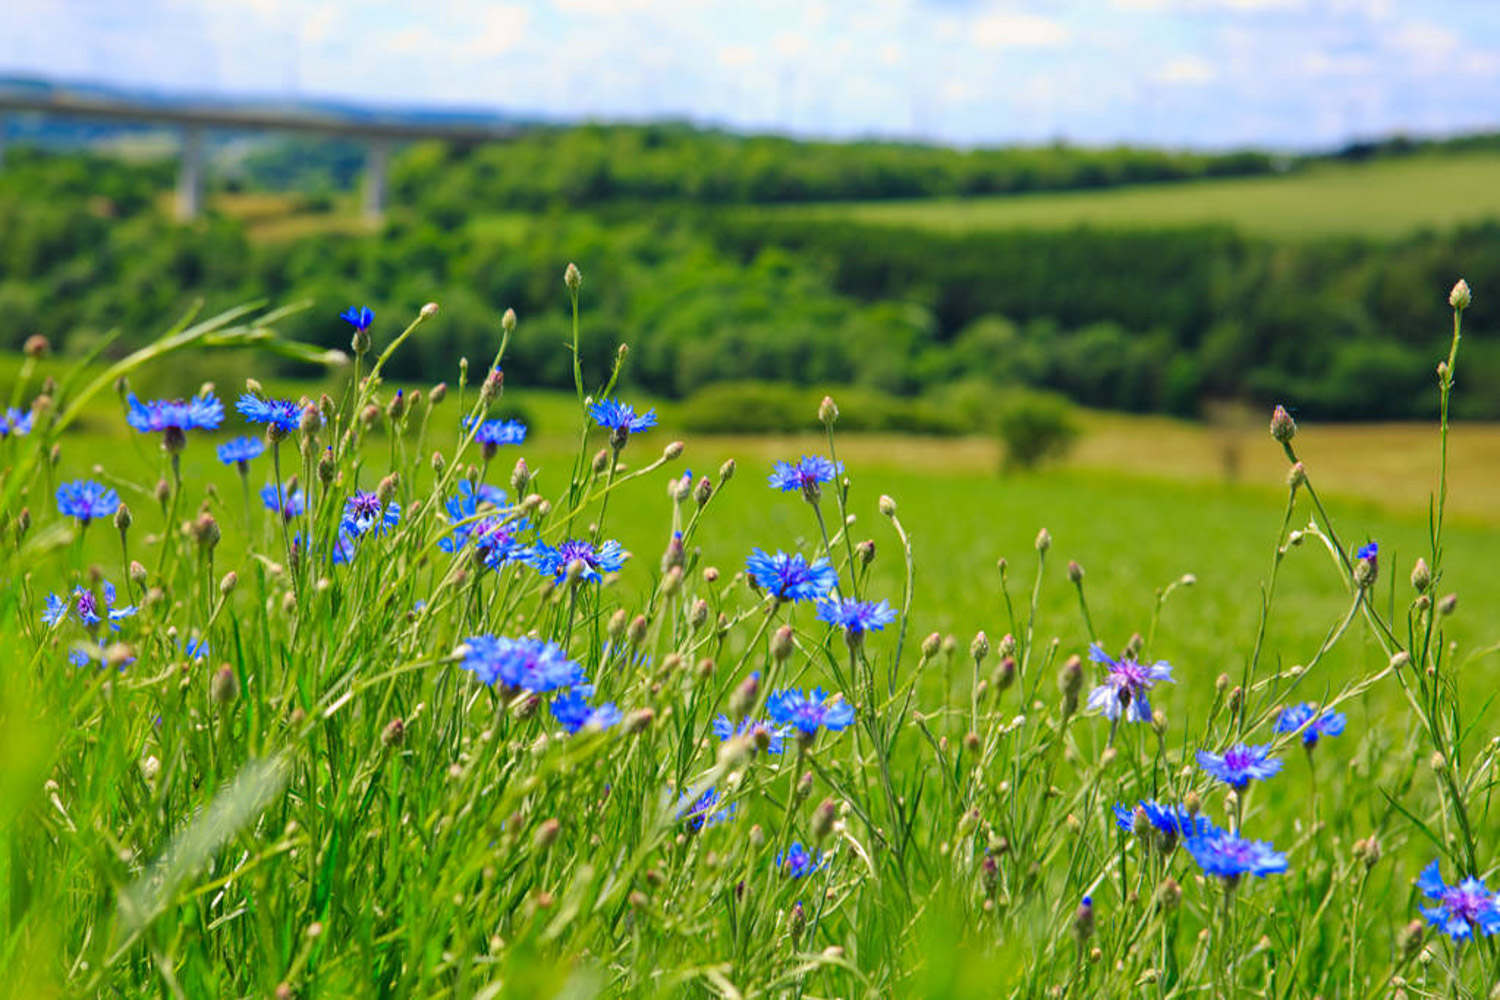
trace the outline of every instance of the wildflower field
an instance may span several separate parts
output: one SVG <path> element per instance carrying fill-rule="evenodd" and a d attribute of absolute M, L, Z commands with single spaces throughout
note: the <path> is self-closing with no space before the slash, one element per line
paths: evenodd
<path fill-rule="evenodd" d="M 1277 407 L 1262 447 L 1284 458 L 1284 481 L 1234 490 L 1085 472 L 1003 478 L 875 453 L 840 438 L 836 397 L 806 416 L 817 446 L 771 457 L 719 438 L 702 454 L 621 389 L 627 346 L 608 371 L 588 368 L 576 348 L 590 290 L 571 266 L 559 290 L 572 304 L 575 393 L 532 427 L 505 416 L 505 352 L 528 331 L 512 312 L 496 322 L 493 357 L 458 365 L 447 385 L 399 393 L 381 380 L 387 364 L 444 319 L 437 304 L 398 324 L 356 306 L 342 314 L 352 347 L 329 392 L 305 399 L 264 386 L 181 386 L 175 399 L 140 399 L 130 380 L 187 352 L 254 345 L 329 363 L 338 359 L 279 338 L 276 315 L 243 310 L 181 325 L 116 365 L 43 376 L 39 341 L 17 375 L 4 421 L 5 638 L 14 655 L 0 680 L 0 938 L 14 995 L 587 997 L 1492 996 L 1500 977 L 1492 788 L 1500 738 L 1491 709 L 1500 536 L 1481 518 L 1448 518 L 1448 399 L 1464 390 L 1460 329 L 1469 287 L 1453 288 L 1454 336 L 1432 386 L 1444 417 L 1431 433 L 1429 515 L 1328 498 L 1291 415 Z"/>

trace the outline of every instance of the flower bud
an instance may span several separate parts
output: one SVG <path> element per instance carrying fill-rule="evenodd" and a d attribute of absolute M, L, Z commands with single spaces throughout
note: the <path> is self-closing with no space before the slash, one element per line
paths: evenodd
<path fill-rule="evenodd" d="M 192 533 L 199 546 L 207 550 L 212 550 L 218 543 L 221 537 L 221 532 L 216 520 L 210 513 L 204 512 L 193 522 Z"/>
<path fill-rule="evenodd" d="M 440 382 L 431 387 L 428 394 L 429 407 L 434 407 L 440 404 L 445 400 L 447 392 L 447 387 L 446 382 Z"/>
<path fill-rule="evenodd" d="M 490 370 L 480 388 L 480 401 L 483 406 L 487 406 L 495 400 L 502 392 L 504 379 L 503 372 L 499 367 Z"/>
<path fill-rule="evenodd" d="M 1157 892 L 1157 902 L 1162 909 L 1168 911 L 1175 910 L 1180 905 L 1182 893 L 1181 886 L 1176 880 L 1169 876 L 1160 883 Z"/>
<path fill-rule="evenodd" d="M 1075 912 L 1073 923 L 1073 931 L 1076 938 L 1081 942 L 1085 941 L 1093 935 L 1094 929 L 1094 912 L 1091 897 L 1085 896 Z"/>
<path fill-rule="evenodd" d="M 713 486 L 711 480 L 705 476 L 698 481 L 694 490 L 694 499 L 699 507 L 705 506 L 713 494 Z"/>
<path fill-rule="evenodd" d="M 381 479 L 377 485 L 376 493 L 378 501 L 383 507 L 389 504 L 393 498 L 396 490 L 399 478 L 398 473 L 392 472 Z"/>
<path fill-rule="evenodd" d="M 631 620 L 627 632 L 628 641 L 633 645 L 640 645 L 646 638 L 648 623 L 644 615 L 637 615 Z"/>
<path fill-rule="evenodd" d="M 1410 580 L 1412 587 L 1419 593 L 1425 592 L 1431 581 L 1431 576 L 1429 568 L 1424 559 L 1419 557 L 1416 562 L 1411 573 Z"/>
<path fill-rule="evenodd" d="M 1444 616 L 1451 616 L 1456 610 L 1458 599 L 1456 593 L 1451 593 L 1441 598 L 1437 603 L 1437 608 L 1440 614 Z"/>
<path fill-rule="evenodd" d="M 707 622 L 710 612 L 709 604 L 703 598 L 698 598 L 693 604 L 689 614 L 689 625 L 693 632 L 701 630 Z"/>
<path fill-rule="evenodd" d="M 501 322 L 502 331 L 507 335 L 513 333 L 517 324 L 517 315 L 514 308 L 508 307 L 502 315 Z"/>
<path fill-rule="evenodd" d="M 221 595 L 225 597 L 229 596 L 235 589 L 237 585 L 238 579 L 237 575 L 233 570 L 224 575 L 219 584 L 219 590 Z"/>
<path fill-rule="evenodd" d="M 800 777 L 795 788 L 795 796 L 798 801 L 805 800 L 811 793 L 813 786 L 813 775 L 811 771 L 806 771 Z"/>
<path fill-rule="evenodd" d="M 1389 658 L 1389 665 L 1393 672 L 1398 672 L 1411 664 L 1411 658 L 1408 652 L 1404 650 L 1399 650 Z"/>
<path fill-rule="evenodd" d="M 50 343 L 44 335 L 34 334 L 27 337 L 23 346 L 23 351 L 28 358 L 38 359 L 50 352 Z"/>
<path fill-rule="evenodd" d="M 643 731 L 651 725 L 655 715 L 654 709 L 648 708 L 642 708 L 629 713 L 626 717 L 622 725 L 623 730 L 628 734 L 635 734 Z"/>
<path fill-rule="evenodd" d="M 213 676 L 210 685 L 210 693 L 213 701 L 220 704 L 226 704 L 236 699 L 239 692 L 239 684 L 237 676 L 231 666 L 224 664 Z"/>
<path fill-rule="evenodd" d="M 1373 832 L 1369 837 L 1356 840 L 1352 849 L 1355 857 L 1362 861 L 1367 869 L 1373 868 L 1379 861 L 1381 856 L 1381 850 L 1379 842 Z"/>
<path fill-rule="evenodd" d="M 831 834 L 838 819 L 838 807 L 832 799 L 823 799 L 814 810 L 810 826 L 810 831 L 814 840 L 821 841 L 827 838 Z"/>
<path fill-rule="evenodd" d="M 721 484 L 729 482 L 734 476 L 736 469 L 736 464 L 733 458 L 727 460 L 721 465 L 718 473 L 718 477 Z"/>
<path fill-rule="evenodd" d="M 122 502 L 115 512 L 114 519 L 114 524 L 117 529 L 122 535 L 126 533 L 132 524 L 132 517 L 128 506 Z"/>
<path fill-rule="evenodd" d="M 1295 422 L 1284 406 L 1279 404 L 1275 407 L 1270 423 L 1270 434 L 1277 441 L 1285 445 L 1289 443 L 1295 436 L 1297 428 Z"/>
<path fill-rule="evenodd" d="M 671 441 L 663 448 L 663 459 L 666 461 L 673 461 L 682 455 L 685 449 L 685 444 L 681 441 Z"/>
<path fill-rule="evenodd" d="M 1468 308 L 1472 300 L 1470 285 L 1461 277 L 1452 288 L 1448 300 L 1452 308 L 1460 312 Z"/>
<path fill-rule="evenodd" d="M 970 646 L 970 654 L 977 664 L 982 663 L 990 651 L 990 644 L 985 632 L 981 630 L 975 634 Z"/>
<path fill-rule="evenodd" d="M 132 560 L 128 571 L 130 580 L 138 586 L 144 586 L 148 578 L 148 572 L 145 566 L 138 561 Z"/>
<path fill-rule="evenodd" d="M 773 634 L 770 641 L 770 651 L 774 660 L 778 662 L 784 661 L 791 655 L 794 645 L 794 633 L 791 625 L 781 625 Z"/>
<path fill-rule="evenodd" d="M 440 306 L 435 302 L 428 302 L 421 307 L 419 315 L 424 319 L 430 318 L 438 313 Z"/>
<path fill-rule="evenodd" d="M 608 449 L 600 449 L 593 458 L 591 465 L 593 473 L 596 475 L 604 475 L 610 466 L 610 455 Z"/>
<path fill-rule="evenodd" d="M 390 748 L 400 746 L 405 740 L 405 726 L 403 720 L 398 717 L 391 720 L 382 730 L 381 739 L 383 746 Z"/>
<path fill-rule="evenodd" d="M 1200 795 L 1195 791 L 1189 791 L 1184 798 L 1184 806 L 1190 817 L 1197 817 L 1201 812 L 1202 805 Z"/>
<path fill-rule="evenodd" d="M 997 691 L 1007 690 L 1013 682 L 1017 672 L 1017 663 L 1013 656 L 1003 656 L 996 668 L 991 675 L 991 682 Z"/>
<path fill-rule="evenodd" d="M 824 395 L 818 409 L 818 419 L 826 427 L 831 427 L 839 415 L 839 410 L 831 396 Z"/>
<path fill-rule="evenodd" d="M 756 701 L 759 689 L 759 680 L 757 674 L 751 674 L 735 688 L 730 697 L 729 706 L 731 716 L 737 718 L 742 717 L 752 709 Z"/>
<path fill-rule="evenodd" d="M 1050 548 L 1052 541 L 1050 534 L 1044 527 L 1038 533 L 1034 543 L 1036 550 L 1040 553 L 1046 553 Z"/>
<path fill-rule="evenodd" d="M 883 494 L 879 497 L 878 504 L 878 509 L 881 514 L 889 518 L 893 518 L 896 513 L 896 502 L 888 495 Z"/>
<path fill-rule="evenodd" d="M 564 284 L 570 294 L 576 296 L 581 285 L 581 273 L 575 263 L 570 262 L 565 269 L 564 278 Z"/>
<path fill-rule="evenodd" d="M 1409 961 L 1420 951 L 1423 943 L 1424 929 L 1422 921 L 1418 920 L 1411 920 L 1399 933 L 1397 941 L 1397 947 L 1404 960 Z"/>
<path fill-rule="evenodd" d="M 557 840 L 560 833 L 560 822 L 555 818 L 548 818 L 538 826 L 533 838 L 535 847 L 540 850 L 544 850 L 550 847 Z"/>

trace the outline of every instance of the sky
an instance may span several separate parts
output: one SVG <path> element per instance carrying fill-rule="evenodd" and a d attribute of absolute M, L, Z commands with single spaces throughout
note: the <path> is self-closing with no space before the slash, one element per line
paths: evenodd
<path fill-rule="evenodd" d="M 1056 0 L 1046 3 L 979 0 L 552 0 L 8 0 L 0 34 L 0 72 L 230 96 L 351 99 L 372 104 L 490 109 L 560 119 L 685 119 L 743 130 L 832 137 L 879 136 L 972 145 L 1065 140 L 1088 144 L 1123 142 L 1208 148 L 1248 145 L 1308 150 L 1391 133 L 1445 134 L 1500 126 L 1500 0 Z"/>

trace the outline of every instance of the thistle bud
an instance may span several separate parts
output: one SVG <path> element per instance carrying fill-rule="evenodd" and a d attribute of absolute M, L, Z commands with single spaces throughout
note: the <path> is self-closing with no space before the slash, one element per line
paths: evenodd
<path fill-rule="evenodd" d="M 490 370 L 481 386 L 480 393 L 480 400 L 482 405 L 487 406 L 495 400 L 502 392 L 504 378 L 502 370 L 497 367 Z"/>
<path fill-rule="evenodd" d="M 719 578 L 719 570 L 713 566 L 709 566 L 704 568 L 702 576 L 705 583 L 711 585 L 717 582 Z"/>
<path fill-rule="evenodd" d="M 581 273 L 576 265 L 570 262 L 565 269 L 564 278 L 564 284 L 570 294 L 576 296 L 581 285 Z"/>
<path fill-rule="evenodd" d="M 1044 554 L 1050 549 L 1052 539 L 1047 529 L 1043 528 L 1037 534 L 1034 545 L 1037 551 Z"/>
<path fill-rule="evenodd" d="M 978 664 L 983 662 L 990 650 L 989 640 L 985 632 L 981 629 L 974 636 L 969 649 L 971 657 Z"/>
<path fill-rule="evenodd" d="M 1017 671 L 1017 663 L 1013 656 L 1003 656 L 991 677 L 991 682 L 997 691 L 1007 690 L 1013 682 Z"/>
<path fill-rule="evenodd" d="M 826 427 L 831 427 L 838 418 L 839 414 L 838 408 L 831 396 L 824 395 L 818 409 L 818 420 Z"/>
<path fill-rule="evenodd" d="M 237 676 L 231 666 L 224 663 L 213 676 L 210 685 L 210 694 L 213 701 L 220 704 L 226 704 L 233 701 L 238 697 L 239 689 L 239 684 Z"/>
<path fill-rule="evenodd" d="M 397 389 L 395 394 L 387 407 L 386 411 L 388 419 L 394 422 L 399 421 L 405 414 L 407 407 L 407 402 L 403 390 Z"/>
<path fill-rule="evenodd" d="M 794 645 L 794 634 L 791 625 L 781 625 L 773 634 L 770 641 L 770 651 L 774 660 L 778 662 L 784 661 L 791 655 Z"/>
<path fill-rule="evenodd" d="M 821 841 L 825 839 L 831 834 L 838 819 L 838 807 L 832 799 L 823 799 L 814 810 L 810 826 L 810 831 L 815 841 Z"/>
<path fill-rule="evenodd" d="M 1472 300 L 1470 287 L 1465 280 L 1460 278 L 1451 289 L 1448 301 L 1453 309 L 1460 312 L 1468 308 Z"/>
<path fill-rule="evenodd" d="M 204 512 L 193 522 L 192 533 L 199 546 L 207 550 L 212 550 L 218 543 L 221 537 L 221 532 L 216 520 L 210 513 Z"/>
<path fill-rule="evenodd" d="M 1425 592 L 1431 581 L 1431 576 L 1429 568 L 1424 559 L 1418 557 L 1410 576 L 1411 585 L 1419 593 Z"/>
<path fill-rule="evenodd" d="M 639 646 L 646 639 L 648 623 L 644 615 L 637 615 L 630 622 L 627 632 L 627 639 L 633 645 Z"/>
<path fill-rule="evenodd" d="M 694 489 L 694 497 L 695 501 L 700 508 L 706 505 L 713 493 L 713 486 L 711 480 L 705 476 L 699 480 Z"/>
<path fill-rule="evenodd" d="M 878 508 L 880 513 L 888 518 L 894 518 L 896 511 L 896 504 L 893 498 L 888 495 L 883 494 L 879 497 L 878 504 Z"/>
<path fill-rule="evenodd" d="M 935 632 L 928 635 L 923 641 L 921 647 L 921 655 L 924 660 L 930 660 L 937 656 L 940 650 L 941 644 L 941 635 Z"/>
<path fill-rule="evenodd" d="M 1457 606 L 1458 600 L 1456 593 L 1451 593 L 1441 598 L 1437 603 L 1437 608 L 1440 614 L 1444 616 L 1451 616 L 1455 611 Z"/>
<path fill-rule="evenodd" d="M 1274 408 L 1269 427 L 1271 436 L 1277 441 L 1285 445 L 1289 443 L 1295 436 L 1297 428 L 1294 420 L 1283 405 L 1279 404 Z"/>

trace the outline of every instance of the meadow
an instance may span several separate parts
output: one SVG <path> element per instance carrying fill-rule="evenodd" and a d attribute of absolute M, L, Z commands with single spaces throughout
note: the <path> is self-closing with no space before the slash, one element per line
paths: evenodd
<path fill-rule="evenodd" d="M 1464 877 L 1494 878 L 1493 609 L 1500 547 L 1487 492 L 1493 428 L 1297 428 L 1282 411 L 1235 447 L 1238 483 L 1212 464 L 1224 432 L 1096 414 L 1071 465 L 1000 477 L 991 442 L 841 435 L 836 394 L 807 416 L 807 436 L 673 440 L 672 413 L 619 388 L 629 351 L 595 367 L 579 353 L 579 273 L 568 269 L 575 393 L 529 393 L 500 374 L 526 323 L 498 322 L 492 364 L 464 365 L 444 387 L 388 384 L 385 367 L 444 321 L 436 303 L 406 326 L 350 309 L 351 358 L 320 383 L 178 384 L 197 353 L 258 347 L 335 361 L 280 338 L 277 319 L 246 310 L 188 322 L 112 365 L 13 360 L 3 490 L 10 587 L 0 613 L 14 668 L 0 674 L 0 934 L 15 995 L 504 996 L 1486 996 L 1497 977 L 1495 898 Z M 1456 331 L 1435 392 L 1445 414 L 1461 359 Z M 131 402 L 134 384 L 155 386 L 181 403 Z"/>
<path fill-rule="evenodd" d="M 1221 224 L 1252 235 L 1293 240 L 1338 237 L 1395 238 L 1426 229 L 1444 229 L 1500 215 L 1500 196 L 1493 181 L 1500 169 L 1500 155 L 1492 152 L 1448 152 L 1356 163 L 1329 162 L 1306 165 L 1289 174 L 1114 187 L 1106 190 L 1033 193 L 965 198 L 937 198 L 779 207 L 768 211 L 784 216 L 837 219 L 948 232 L 966 232 L 1009 229 L 1126 228 L 1162 228 Z"/>

